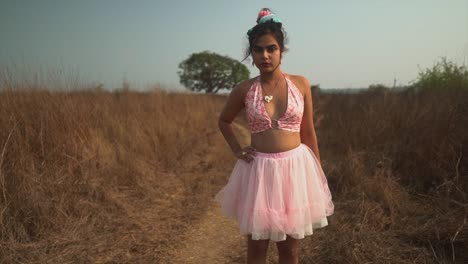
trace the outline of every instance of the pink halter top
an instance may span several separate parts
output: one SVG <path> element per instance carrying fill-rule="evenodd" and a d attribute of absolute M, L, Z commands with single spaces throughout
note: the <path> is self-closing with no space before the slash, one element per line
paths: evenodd
<path fill-rule="evenodd" d="M 248 91 L 245 98 L 245 106 L 249 125 L 252 134 L 275 128 L 294 132 L 300 132 L 300 128 L 304 109 L 304 101 L 302 93 L 298 89 L 289 78 L 285 77 L 287 84 L 288 93 L 287 94 L 287 108 L 285 113 L 278 119 L 272 119 L 269 117 L 265 107 L 260 80 L 260 76 L 258 76 Z"/>

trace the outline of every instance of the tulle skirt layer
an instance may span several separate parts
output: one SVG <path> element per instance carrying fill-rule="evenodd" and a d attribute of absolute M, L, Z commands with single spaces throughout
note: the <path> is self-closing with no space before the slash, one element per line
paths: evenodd
<path fill-rule="evenodd" d="M 239 159 L 235 165 L 228 182 L 215 196 L 215 200 L 220 203 L 222 212 L 225 216 L 236 219 L 239 223 L 241 235 L 251 234 L 253 240 L 266 239 L 277 241 L 285 240 L 287 235 L 297 239 L 301 239 L 313 233 L 313 229 L 320 228 L 328 225 L 327 216 L 333 215 L 334 207 L 330 191 L 323 171 L 314 153 L 306 145 L 302 144 L 296 148 L 288 151 L 276 153 L 266 153 L 258 152 L 253 161 L 249 163 Z"/>

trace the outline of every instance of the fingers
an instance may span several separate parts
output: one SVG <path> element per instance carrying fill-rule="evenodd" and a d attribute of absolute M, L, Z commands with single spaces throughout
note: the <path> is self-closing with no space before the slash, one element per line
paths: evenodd
<path fill-rule="evenodd" d="M 246 155 L 242 155 L 241 159 L 249 163 L 254 159 L 252 155 L 248 153 L 244 154 Z"/>
<path fill-rule="evenodd" d="M 252 161 L 253 161 L 254 157 L 256 154 L 256 149 L 250 146 L 244 148 L 240 151 L 239 155 L 235 155 L 239 157 L 238 158 L 243 160 L 249 163 Z"/>

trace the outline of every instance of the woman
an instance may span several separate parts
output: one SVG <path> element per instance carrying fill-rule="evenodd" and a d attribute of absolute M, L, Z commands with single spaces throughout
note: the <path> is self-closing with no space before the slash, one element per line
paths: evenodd
<path fill-rule="evenodd" d="M 260 12 L 257 19 L 257 25 L 248 31 L 249 47 L 246 56 L 252 56 L 253 64 L 260 70 L 260 75 L 252 79 L 239 83 L 232 91 L 219 119 L 219 128 L 238 160 L 233 170 L 228 183 L 214 198 L 222 205 L 222 211 L 226 216 L 234 218 L 239 222 L 241 234 L 247 235 L 248 241 L 247 263 L 265 263 L 269 239 L 277 242 L 280 263 L 298 263 L 298 240 L 313 233 L 313 229 L 327 226 L 327 217 L 333 213 L 334 207 L 326 179 L 322 169 L 316 135 L 313 123 L 313 110 L 311 90 L 308 80 L 301 76 L 284 74 L 280 68 L 284 47 L 284 34 L 280 19 L 268 9 L 264 7 Z M 251 132 L 251 145 L 242 148 L 233 133 L 231 123 L 244 106 Z"/>

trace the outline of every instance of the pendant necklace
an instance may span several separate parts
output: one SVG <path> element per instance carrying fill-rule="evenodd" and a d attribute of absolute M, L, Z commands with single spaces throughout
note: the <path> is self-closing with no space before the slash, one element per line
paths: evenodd
<path fill-rule="evenodd" d="M 273 95 L 265 95 L 264 97 L 264 101 L 267 103 L 270 103 L 268 102 L 272 101 L 273 97 Z M 278 80 L 278 82 L 277 80 L 273 89 L 273 91 L 275 90 L 280 80 Z M 265 89 L 264 89 L 262 84 L 261 87 L 262 89 L 265 93 L 266 94 Z M 260 84 L 261 84 L 261 80 L 260 79 Z"/>

